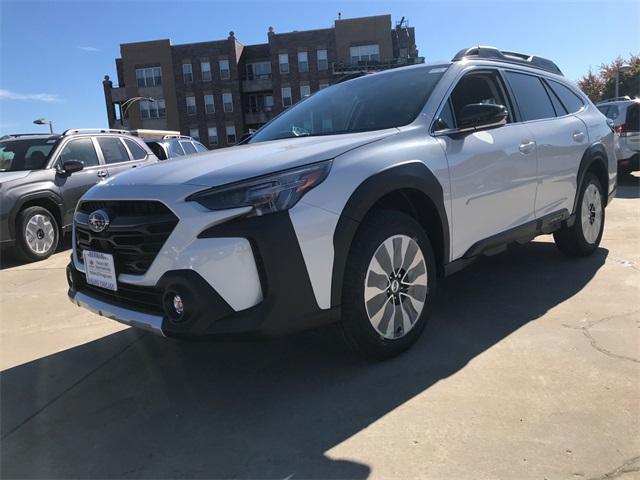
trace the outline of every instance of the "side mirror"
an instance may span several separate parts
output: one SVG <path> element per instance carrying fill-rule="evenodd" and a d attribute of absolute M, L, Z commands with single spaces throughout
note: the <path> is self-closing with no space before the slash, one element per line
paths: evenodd
<path fill-rule="evenodd" d="M 508 112 L 505 106 L 501 105 L 477 103 L 465 105 L 462 109 L 458 118 L 458 133 L 476 131 L 491 128 L 498 127 L 506 124 Z"/>
<path fill-rule="evenodd" d="M 63 162 L 60 172 L 66 175 L 70 175 L 83 169 L 84 167 L 83 163 L 79 161 L 73 160 Z"/>

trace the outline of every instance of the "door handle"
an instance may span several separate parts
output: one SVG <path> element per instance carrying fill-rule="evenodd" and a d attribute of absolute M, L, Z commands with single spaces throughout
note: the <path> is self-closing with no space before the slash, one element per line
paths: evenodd
<path fill-rule="evenodd" d="M 531 152 L 534 148 L 536 144 L 535 141 L 523 141 L 519 146 L 519 151 L 523 154 L 527 154 Z"/>
<path fill-rule="evenodd" d="M 584 132 L 580 131 L 576 131 L 572 134 L 572 138 L 577 142 L 581 142 L 584 140 L 585 136 Z"/>
<path fill-rule="evenodd" d="M 97 172 L 97 176 L 101 178 L 103 178 L 107 177 L 107 171 L 105 170 L 98 170 Z"/>

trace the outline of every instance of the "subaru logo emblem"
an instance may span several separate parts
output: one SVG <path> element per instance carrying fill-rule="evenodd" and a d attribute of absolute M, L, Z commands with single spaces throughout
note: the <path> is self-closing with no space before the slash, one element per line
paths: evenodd
<path fill-rule="evenodd" d="M 104 231 L 108 226 L 110 222 L 109 216 L 106 211 L 102 210 L 96 210 L 89 215 L 88 223 L 90 229 L 94 232 L 99 233 Z"/>

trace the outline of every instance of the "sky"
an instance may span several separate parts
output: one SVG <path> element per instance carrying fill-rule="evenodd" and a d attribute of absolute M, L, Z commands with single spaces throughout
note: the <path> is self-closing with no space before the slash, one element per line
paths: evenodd
<path fill-rule="evenodd" d="M 277 32 L 331 27 L 339 12 L 346 18 L 390 13 L 394 23 L 404 15 L 416 29 L 416 41 L 420 54 L 428 61 L 448 60 L 460 49 L 474 45 L 492 45 L 501 49 L 539 55 L 554 60 L 569 79 L 576 80 L 589 70 L 620 56 L 640 53 L 640 1 L 596 1 L 568 2 L 544 0 L 533 2 L 517 1 L 410 1 L 344 0 L 340 2 L 312 0 L 284 1 L 165 1 L 161 0 L 100 2 L 88 0 L 80 2 L 60 1 L 0 0 L 0 134 L 45 131 L 49 127 L 33 125 L 33 119 L 44 117 L 53 121 L 55 131 L 60 132 L 68 128 L 106 127 L 107 121 L 102 84 L 104 74 L 116 78 L 114 58 L 119 57 L 119 43 L 168 38 L 175 44 L 222 39 L 232 30 L 242 44 L 267 43 L 267 28 L 272 25 Z"/>

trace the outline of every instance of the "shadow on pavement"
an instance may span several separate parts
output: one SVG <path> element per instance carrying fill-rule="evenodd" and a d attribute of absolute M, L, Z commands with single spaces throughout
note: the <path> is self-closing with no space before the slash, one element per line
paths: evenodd
<path fill-rule="evenodd" d="M 627 174 L 619 174 L 618 179 L 618 184 L 616 198 L 631 199 L 635 199 L 640 198 L 640 177 L 635 175 Z"/>
<path fill-rule="evenodd" d="M 23 265 L 30 263 L 25 261 L 20 258 L 10 249 L 4 249 L 0 251 L 0 270 L 6 269 Z M 67 233 L 63 238 L 58 247 L 55 253 L 59 253 L 72 248 L 71 241 L 71 235 Z M 31 262 L 35 267 L 41 262 Z M 41 261 L 45 262 L 46 260 Z"/>
<path fill-rule="evenodd" d="M 581 290 L 604 263 L 609 251 L 600 248 L 592 257 L 570 261 L 559 254 L 553 244 L 534 242 L 494 257 L 481 259 L 469 268 L 441 282 L 442 291 L 426 334 L 411 351 L 393 360 L 375 364 L 364 363 L 345 350 L 328 331 L 309 332 L 295 336 L 259 342 L 181 342 L 159 338 L 129 329 L 3 372 L 1 377 L 2 449 L 2 477 L 165 478 L 176 477 L 277 478 L 367 478 L 371 467 L 352 461 L 333 460 L 324 454 L 437 382 L 461 370 L 478 355 Z"/>

